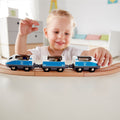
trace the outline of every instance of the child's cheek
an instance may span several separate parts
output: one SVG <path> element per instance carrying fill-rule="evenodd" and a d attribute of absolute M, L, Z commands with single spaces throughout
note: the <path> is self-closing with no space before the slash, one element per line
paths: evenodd
<path fill-rule="evenodd" d="M 69 43 L 71 39 L 70 35 L 67 39 L 68 44 Z"/>

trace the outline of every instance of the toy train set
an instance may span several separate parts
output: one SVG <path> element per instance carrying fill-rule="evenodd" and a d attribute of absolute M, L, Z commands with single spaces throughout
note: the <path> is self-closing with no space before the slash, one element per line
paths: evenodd
<path fill-rule="evenodd" d="M 59 72 L 63 72 L 65 70 L 63 69 L 68 69 L 72 68 L 74 70 L 78 72 L 87 71 L 94 72 L 95 70 L 100 68 L 100 67 L 97 63 L 97 62 L 94 57 L 90 56 L 73 56 L 72 59 L 72 63 L 70 64 L 66 64 L 65 59 L 65 57 L 63 56 L 43 56 L 42 62 L 40 64 L 36 64 L 33 60 L 32 56 L 26 55 L 12 55 L 14 56 L 10 56 L 6 63 L 6 66 L 10 68 L 10 69 L 15 71 L 15 70 L 19 69 L 21 70 L 28 71 L 32 70 L 36 68 L 42 68 L 44 72 L 48 72 L 52 70 L 55 70 Z"/>

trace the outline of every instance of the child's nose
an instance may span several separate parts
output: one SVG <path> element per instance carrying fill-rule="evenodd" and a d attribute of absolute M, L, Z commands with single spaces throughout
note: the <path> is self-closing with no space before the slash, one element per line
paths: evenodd
<path fill-rule="evenodd" d="M 58 36 L 59 38 L 63 38 L 64 36 L 63 32 L 62 34 L 61 32 Z"/>

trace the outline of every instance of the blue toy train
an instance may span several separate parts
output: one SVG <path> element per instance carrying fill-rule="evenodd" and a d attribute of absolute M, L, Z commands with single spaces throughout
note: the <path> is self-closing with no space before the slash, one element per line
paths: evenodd
<path fill-rule="evenodd" d="M 68 65 L 69 64 L 66 64 L 64 56 L 44 56 L 42 61 L 41 64 L 38 64 L 34 63 L 32 57 L 28 55 L 14 55 L 10 57 L 9 58 L 7 62 L 6 61 L 6 66 L 10 68 L 15 71 L 15 70 L 20 69 L 25 71 L 29 71 L 32 70 L 37 67 L 42 68 L 44 72 L 48 72 L 52 70 L 55 70 L 59 72 L 63 72 L 64 70 L 64 69 L 68 68 L 72 68 L 74 70 L 78 72 L 82 72 L 84 70 L 91 71 L 89 72 L 94 72 L 95 70 L 100 68 L 100 66 L 98 66 L 97 62 L 94 57 L 90 56 L 73 56 L 72 61 L 72 63 Z"/>

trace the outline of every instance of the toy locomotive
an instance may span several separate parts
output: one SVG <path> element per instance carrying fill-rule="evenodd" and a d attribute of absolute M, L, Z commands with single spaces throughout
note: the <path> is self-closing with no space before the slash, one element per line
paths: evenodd
<path fill-rule="evenodd" d="M 20 69 L 25 71 L 29 71 L 37 67 L 42 68 L 44 72 L 49 72 L 51 70 L 55 70 L 59 72 L 63 72 L 65 70 L 63 69 L 71 68 L 76 71 L 78 72 L 82 72 L 84 70 L 91 71 L 89 72 L 94 72 L 95 70 L 100 68 L 100 66 L 98 66 L 97 62 L 94 57 L 90 56 L 73 56 L 72 60 L 72 64 L 67 65 L 65 62 L 65 57 L 63 56 L 44 56 L 41 64 L 36 64 L 33 60 L 31 56 L 27 55 L 14 55 L 10 57 L 9 58 L 7 62 L 6 61 L 6 66 L 10 68 L 15 71 L 15 70 Z"/>
<path fill-rule="evenodd" d="M 34 66 L 31 56 L 27 55 L 14 55 L 10 57 L 9 58 L 7 62 L 6 61 L 6 66 L 10 68 L 12 69 L 10 70 L 14 70 L 14 71 L 18 69 L 21 69 L 25 71 L 29 71 L 33 69 L 34 69 L 35 66 Z"/>

